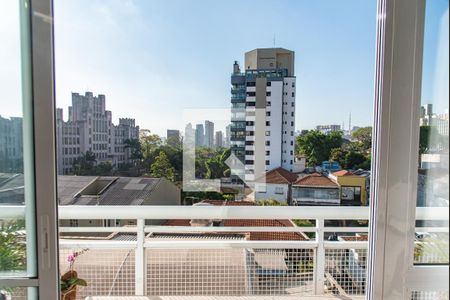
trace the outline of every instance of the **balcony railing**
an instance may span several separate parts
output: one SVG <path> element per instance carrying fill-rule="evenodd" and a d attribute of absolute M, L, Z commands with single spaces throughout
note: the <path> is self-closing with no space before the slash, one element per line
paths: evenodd
<path fill-rule="evenodd" d="M 88 296 L 241 296 L 265 296 L 336 295 L 358 298 L 365 294 L 368 226 L 348 226 L 350 220 L 358 220 L 360 224 L 366 224 L 369 217 L 369 207 L 254 207 L 250 209 L 239 206 L 59 206 L 59 219 L 97 222 L 94 220 L 127 220 L 132 225 L 117 227 L 90 226 L 80 227 L 60 227 L 60 259 L 62 273 L 67 267 L 66 257 L 73 251 L 90 249 L 79 257 L 75 267 L 80 276 L 88 281 L 88 286 L 79 290 L 78 299 L 84 299 Z M 265 226 L 213 226 L 190 226 L 192 219 L 196 224 L 206 220 L 310 220 L 314 226 L 269 227 Z M 440 208 L 417 208 L 417 220 L 448 220 L 448 211 Z M 24 207 L 3 206 L 0 211 L 0 219 L 24 218 Z M 448 228 L 440 227 L 417 228 L 418 232 L 448 232 Z M 165 223 L 160 220 L 188 220 L 184 222 Z M 333 241 L 327 240 L 328 236 L 341 236 Z M 337 221 L 339 226 L 331 226 L 329 220 Z M 305 237 L 300 239 L 291 239 L 292 234 Z M 163 225 L 145 225 L 156 221 Z M 266 237 L 275 237 L 272 241 Z M 264 235 L 264 240 L 257 239 Z M 248 233 L 256 233 L 249 237 Z"/>

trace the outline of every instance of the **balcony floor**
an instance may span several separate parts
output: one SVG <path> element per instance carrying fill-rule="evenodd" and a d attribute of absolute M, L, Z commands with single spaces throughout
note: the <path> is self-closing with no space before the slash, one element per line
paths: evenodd
<path fill-rule="evenodd" d="M 117 299 L 126 300 L 334 300 L 338 299 L 347 300 L 361 300 L 365 298 L 364 296 L 350 296 L 352 297 L 329 295 L 323 295 L 321 296 L 165 296 L 143 297 L 136 296 L 126 297 L 113 297 L 107 296 L 87 297 L 86 300 L 119 300 Z"/>

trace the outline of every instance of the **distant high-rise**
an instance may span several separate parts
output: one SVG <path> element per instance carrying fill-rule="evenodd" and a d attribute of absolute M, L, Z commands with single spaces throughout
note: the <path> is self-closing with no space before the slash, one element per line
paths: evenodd
<path fill-rule="evenodd" d="M 332 132 L 337 132 L 342 130 L 340 125 L 336 125 L 332 124 L 333 125 L 318 125 L 316 126 L 316 130 L 321 132 L 325 134 L 328 134 Z"/>
<path fill-rule="evenodd" d="M 0 173 L 19 173 L 23 172 L 23 135 L 22 118 L 18 117 L 4 118 L 0 115 Z"/>
<path fill-rule="evenodd" d="M 167 144 L 173 147 L 179 147 L 181 142 L 180 130 L 169 129 L 167 131 Z"/>
<path fill-rule="evenodd" d="M 254 180 L 269 170 L 279 167 L 292 171 L 294 158 L 295 103 L 294 52 L 281 48 L 269 48 L 267 49 L 256 49 L 245 53 L 244 73 L 241 72 L 239 64 L 235 62 L 233 66 L 233 73 L 231 77 L 232 90 L 231 95 L 232 110 L 231 119 L 231 152 L 245 164 L 245 170 L 232 170 L 232 178 L 245 176 L 245 180 Z"/>
<path fill-rule="evenodd" d="M 225 145 L 223 146 L 227 147 L 230 147 L 231 131 L 231 125 L 227 125 L 225 129 Z"/>
<path fill-rule="evenodd" d="M 223 147 L 223 135 L 222 131 L 217 131 L 215 134 L 215 146 L 216 148 L 220 148 Z"/>
<path fill-rule="evenodd" d="M 213 148 L 214 146 L 214 123 L 210 121 L 206 120 L 205 123 L 205 137 L 204 144 L 205 142 L 205 147 L 209 148 Z"/>
<path fill-rule="evenodd" d="M 95 155 L 97 163 L 104 162 L 110 162 L 113 167 L 132 162 L 131 148 L 127 147 L 127 142 L 139 138 L 139 126 L 136 126 L 134 119 L 128 118 L 120 118 L 118 126 L 112 123 L 112 115 L 111 111 L 106 110 L 105 100 L 105 96 L 100 94 L 96 97 L 90 92 L 86 92 L 84 96 L 77 93 L 72 93 L 72 106 L 68 108 L 69 114 L 68 121 L 63 121 L 63 110 L 58 108 L 56 112 L 56 134 L 57 144 L 58 174 L 69 174 L 73 172 L 73 164 L 75 160 L 88 151 L 92 152 Z"/>
<path fill-rule="evenodd" d="M 203 124 L 198 124 L 196 125 L 195 134 L 195 146 L 197 147 L 201 147 L 205 146 L 204 140 L 205 138 L 204 132 L 204 128 Z"/>

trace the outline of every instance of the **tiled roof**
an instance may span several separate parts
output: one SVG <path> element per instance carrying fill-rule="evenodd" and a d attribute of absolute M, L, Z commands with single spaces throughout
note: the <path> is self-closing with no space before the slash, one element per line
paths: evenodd
<path fill-rule="evenodd" d="M 256 182 L 262 182 L 274 184 L 289 184 L 297 180 L 297 175 L 283 168 L 280 167 L 269 171 L 263 176 L 257 179 Z"/>
<path fill-rule="evenodd" d="M 338 187 L 338 185 L 330 179 L 327 177 L 323 175 L 318 173 L 313 173 L 315 174 L 308 175 L 304 177 L 299 179 L 293 183 L 293 185 L 298 186 L 307 186 L 326 187 Z"/>
<path fill-rule="evenodd" d="M 339 239 L 346 241 L 368 241 L 368 236 L 366 235 L 358 235 L 356 236 L 340 236 Z"/>
<path fill-rule="evenodd" d="M 222 221 L 223 227 L 293 227 L 294 225 L 291 221 L 287 220 L 256 219 L 228 219 Z M 305 240 L 309 239 L 302 233 L 298 232 L 247 232 L 249 240 L 259 241 L 282 240 Z M 201 203 L 208 203 L 212 205 L 241 206 L 239 205 L 246 206 L 256 205 L 254 202 L 244 201 L 209 200 L 205 200 Z M 165 226 L 191 226 L 189 219 L 178 219 L 166 220 Z"/>
<path fill-rule="evenodd" d="M 350 171 L 346 170 L 339 170 L 341 171 L 337 171 L 331 174 L 335 175 L 333 176 L 346 176 L 353 175 Z"/>

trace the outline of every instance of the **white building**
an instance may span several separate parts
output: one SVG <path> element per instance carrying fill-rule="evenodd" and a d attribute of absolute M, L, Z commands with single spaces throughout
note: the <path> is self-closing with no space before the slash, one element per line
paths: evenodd
<path fill-rule="evenodd" d="M 224 142 L 223 135 L 222 131 L 217 131 L 215 134 L 215 147 L 218 148 L 222 148 L 224 146 Z"/>
<path fill-rule="evenodd" d="M 238 175 L 242 178 L 244 172 L 246 181 L 254 180 L 269 170 L 281 167 L 289 171 L 293 171 L 294 155 L 295 105 L 295 97 L 294 52 L 281 48 L 268 48 L 266 49 L 255 49 L 245 54 L 245 73 L 241 73 L 239 65 L 235 61 L 233 74 L 231 79 L 232 87 L 232 109 L 231 148 L 236 157 L 242 160 L 245 166 L 244 170 L 233 170 L 231 175 Z"/>
<path fill-rule="evenodd" d="M 332 132 L 338 132 L 342 130 L 340 125 L 330 124 L 332 125 L 318 125 L 316 126 L 316 130 L 321 132 L 325 134 L 328 134 Z"/>
<path fill-rule="evenodd" d="M 72 105 L 68 109 L 68 120 L 64 122 L 63 115 L 63 110 L 59 108 L 56 113 L 56 130 L 58 169 L 58 174 L 71 174 L 73 171 L 73 162 L 82 155 L 89 151 L 95 155 L 97 163 L 104 162 L 109 162 L 115 167 L 125 163 L 130 163 L 132 159 L 131 154 L 131 149 L 126 147 L 126 140 L 139 139 L 139 127 L 135 125 L 135 119 L 121 118 L 117 126 L 112 123 L 112 115 L 111 111 L 106 110 L 105 99 L 104 95 L 93 96 L 93 92 L 86 92 L 84 96 L 77 93 L 72 93 Z"/>
<path fill-rule="evenodd" d="M 5 118 L 0 115 L 0 172 L 10 173 L 23 172 L 23 139 L 22 118 L 18 117 Z"/>
<path fill-rule="evenodd" d="M 298 177 L 297 175 L 284 169 L 280 167 L 267 172 L 264 176 L 258 178 L 255 182 L 255 200 L 271 199 L 276 200 L 281 203 L 285 203 L 288 204 L 291 198 L 291 187 L 292 183 L 296 181 Z"/>
<path fill-rule="evenodd" d="M 205 137 L 204 139 L 205 147 L 210 148 L 214 148 L 214 123 L 210 121 L 206 120 L 205 123 Z"/>

